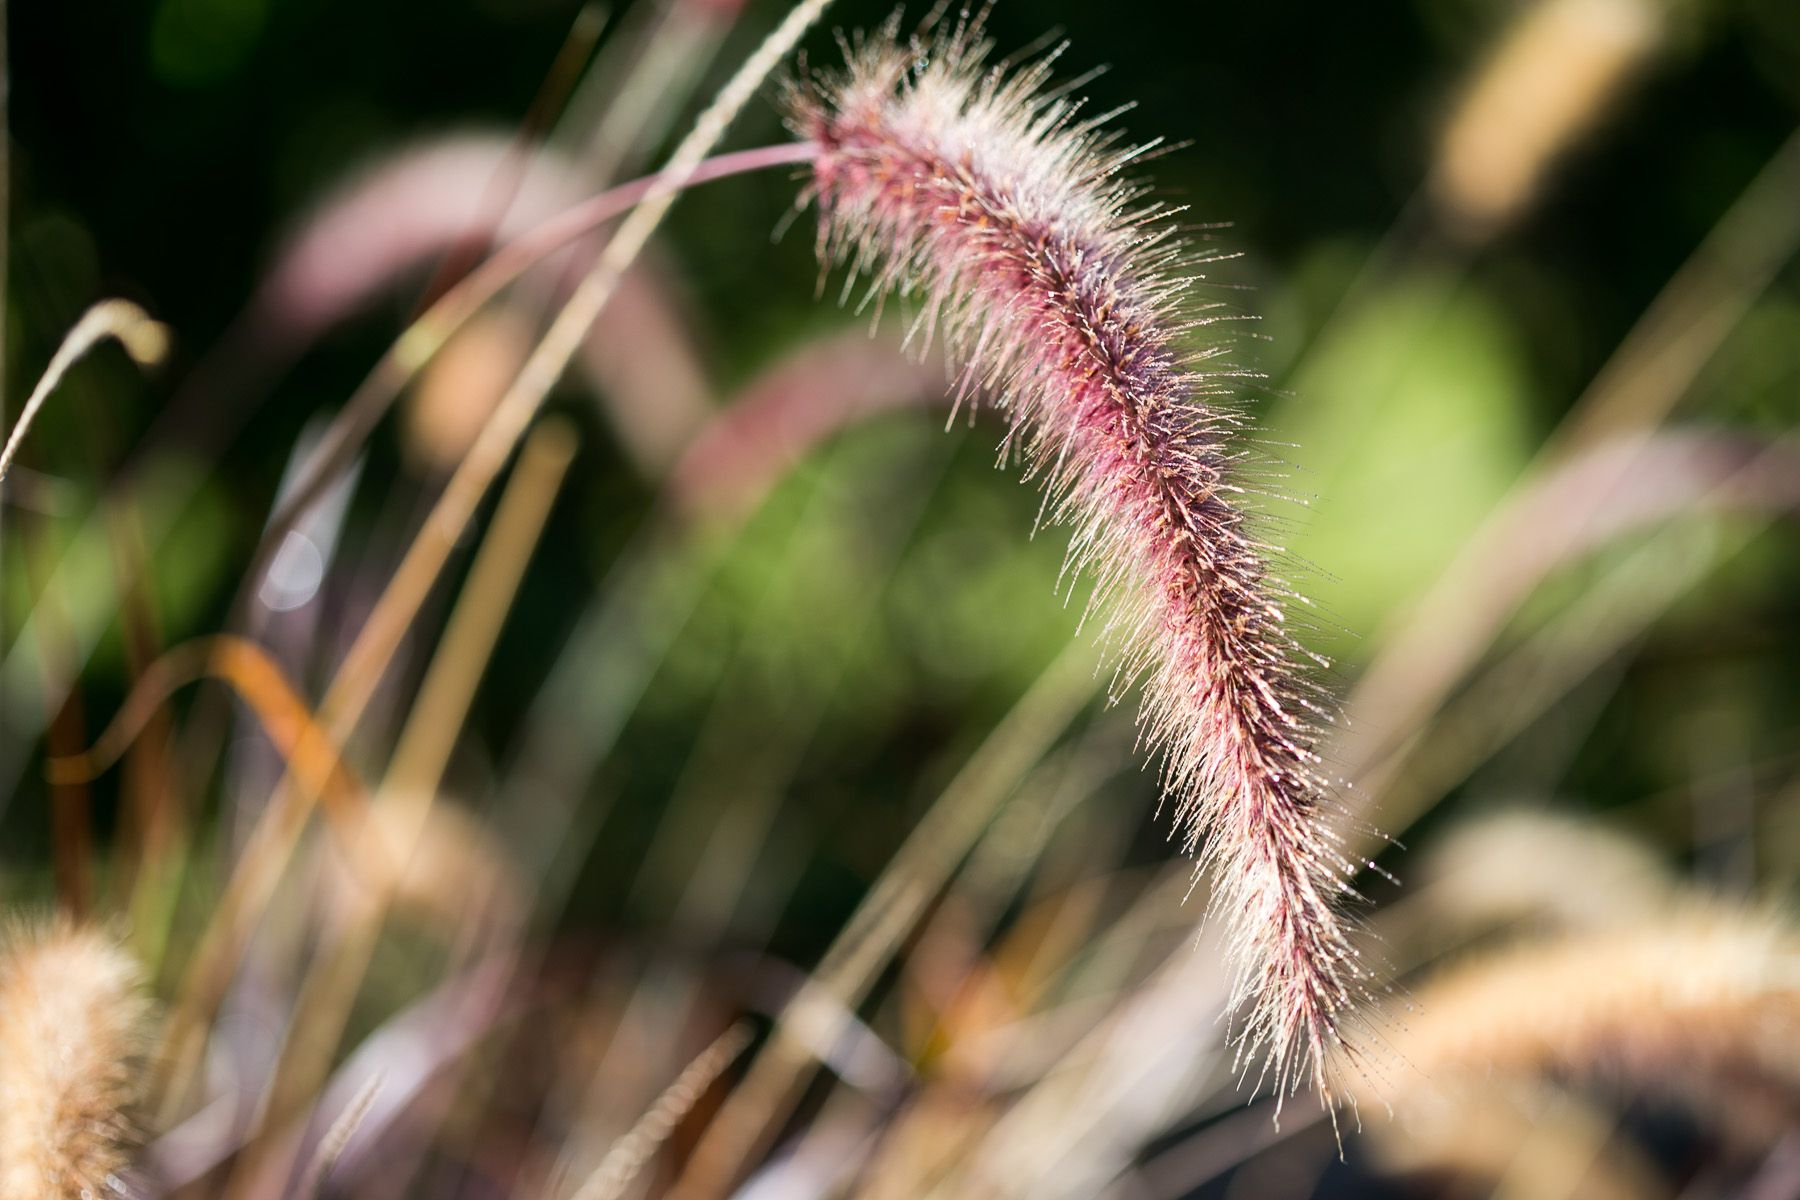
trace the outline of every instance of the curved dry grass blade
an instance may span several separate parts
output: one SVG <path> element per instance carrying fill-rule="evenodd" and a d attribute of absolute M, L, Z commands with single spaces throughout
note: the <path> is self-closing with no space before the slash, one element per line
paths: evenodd
<path fill-rule="evenodd" d="M 168 327 L 152 319 L 139 306 L 122 299 L 108 299 L 93 305 L 77 322 L 63 340 L 25 404 L 0 451 L 0 482 L 4 479 L 37 413 L 72 365 L 106 337 L 117 341 L 139 366 L 153 366 L 166 356 L 170 339 Z"/>
<path fill-rule="evenodd" d="M 381 856 L 383 848 L 369 845 L 358 837 L 366 809 L 365 790 L 331 738 L 269 654 L 254 642 L 230 634 L 200 638 L 166 651 L 141 674 L 122 707 L 91 748 L 82 754 L 49 759 L 45 767 L 51 783 L 72 784 L 90 781 L 119 760 L 169 697 L 183 685 L 209 678 L 225 683 L 254 712 L 288 768 L 319 796 L 343 848 L 356 862 L 387 867 L 386 858 L 371 864 L 369 856 Z"/>
<path fill-rule="evenodd" d="M 749 1026 L 741 1023 L 725 1031 L 682 1071 L 626 1135 L 620 1138 L 597 1169 L 574 1194 L 573 1200 L 617 1200 L 644 1166 L 716 1080 L 747 1046 L 751 1036 Z"/>

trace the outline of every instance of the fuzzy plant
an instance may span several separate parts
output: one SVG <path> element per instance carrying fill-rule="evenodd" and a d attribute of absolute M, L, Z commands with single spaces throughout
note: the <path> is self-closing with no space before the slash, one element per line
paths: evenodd
<path fill-rule="evenodd" d="M 1800 937 L 1782 913 L 1672 891 L 1667 910 L 1617 924 L 1525 939 L 1445 968 L 1421 985 L 1410 1011 L 1393 1020 L 1395 1053 L 1406 1063 L 1404 1115 L 1426 1126 L 1450 1112 L 1452 1128 L 1469 1126 L 1458 1107 L 1516 1084 L 1604 1085 L 1616 1099 L 1642 1097 L 1679 1104 L 1741 1148 L 1763 1151 L 1794 1131 L 1800 1114 Z"/>
<path fill-rule="evenodd" d="M 131 1129 L 128 1112 L 136 1097 L 148 1007 L 141 990 L 139 968 L 111 938 L 90 928 L 61 923 L 11 929 L 0 946 L 0 1200 L 73 1200 L 123 1194 Z"/>
<path fill-rule="evenodd" d="M 1050 82 L 1054 54 L 1022 66 L 995 65 L 980 20 L 968 20 L 927 40 L 901 39 L 895 22 L 849 46 L 845 68 L 791 85 L 785 98 L 792 130 L 817 146 L 808 191 L 820 214 L 820 254 L 872 283 L 871 295 L 896 294 L 918 305 L 918 329 L 940 332 L 962 372 L 962 392 L 992 396 L 1011 422 L 1006 447 L 1019 448 L 1046 490 L 1050 514 L 1074 527 L 1069 565 L 1089 572 L 1125 677 L 1143 679 L 1141 729 L 1164 763 L 1163 780 L 1183 845 L 1211 875 L 1211 912 L 1229 924 L 1240 1057 L 1285 1096 L 1311 1082 L 1331 1105 L 1334 1075 L 1356 1052 L 1348 1031 L 1367 979 L 1342 909 L 1354 869 L 1341 851 L 1333 793 L 1313 745 L 1321 711 L 1310 658 L 1287 629 L 1294 594 L 1275 578 L 1243 500 L 1248 456 L 1220 343 L 1194 351 L 1184 343 L 1214 319 L 1196 305 L 1189 284 L 1196 261 L 1164 207 L 1143 202 L 1144 189 L 1121 174 L 1145 147 L 1129 147 Z"/>

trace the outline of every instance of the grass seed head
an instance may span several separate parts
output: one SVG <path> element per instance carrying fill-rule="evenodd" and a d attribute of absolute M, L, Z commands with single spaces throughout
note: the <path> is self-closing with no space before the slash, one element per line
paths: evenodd
<path fill-rule="evenodd" d="M 821 214 L 820 253 L 869 278 L 871 298 L 895 293 L 919 308 L 915 335 L 943 334 L 961 370 L 964 394 L 991 394 L 1011 421 L 1006 447 L 1019 449 L 1048 492 L 1050 513 L 1073 527 L 1070 566 L 1091 572 L 1126 674 L 1145 681 L 1141 726 L 1161 758 L 1183 845 L 1213 871 L 1213 909 L 1231 928 L 1243 1063 L 1257 1062 L 1281 1095 L 1314 1081 L 1326 1099 L 1364 975 L 1339 908 L 1350 878 L 1332 826 L 1333 801 L 1312 746 L 1317 696 L 1285 621 L 1291 594 L 1274 579 L 1240 502 L 1243 452 L 1231 403 L 1238 377 L 1219 357 L 1221 346 L 1185 347 L 1190 334 L 1218 318 L 1195 305 L 1188 284 L 1198 260 L 1178 242 L 1170 216 L 1123 173 L 1148 147 L 1128 146 L 1064 92 L 1048 88 L 1054 53 L 1020 66 L 994 65 L 979 20 L 968 20 L 928 40 L 902 41 L 894 24 L 847 47 L 847 68 L 789 91 L 791 127 L 820 146 L 809 191 Z"/>
<path fill-rule="evenodd" d="M 0 1200 L 91 1200 L 124 1192 L 121 1174 L 128 1162 L 129 1110 L 135 1100 L 147 1009 L 137 966 L 113 940 L 95 930 L 60 922 L 44 927 L 13 930 L 0 953 Z"/>

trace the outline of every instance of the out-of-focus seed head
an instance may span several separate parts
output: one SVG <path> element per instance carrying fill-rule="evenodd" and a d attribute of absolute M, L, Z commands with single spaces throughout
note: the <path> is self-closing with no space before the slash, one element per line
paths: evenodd
<path fill-rule="evenodd" d="M 115 942 L 95 930 L 59 922 L 44 927 L 13 929 L 0 950 L 0 1200 L 92 1200 L 125 1192 L 120 1176 L 127 1164 L 130 1108 L 136 1097 L 147 1010 L 137 966 Z"/>

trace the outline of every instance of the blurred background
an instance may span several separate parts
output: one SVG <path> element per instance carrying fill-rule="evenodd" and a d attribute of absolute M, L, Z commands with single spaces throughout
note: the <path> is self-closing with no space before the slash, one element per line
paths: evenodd
<path fill-rule="evenodd" d="M 588 196 L 654 168 L 785 9 L 723 0 L 483 0 L 438 4 L 175 0 L 7 5 L 5 427 L 67 333 L 98 299 L 123 296 L 169 327 L 171 352 L 147 371 L 109 344 L 72 370 L 40 414 L 0 500 L 0 891 L 18 912 L 64 911 L 114 932 L 141 964 L 159 1013 L 126 1189 L 196 1195 L 1118 1195 L 1800 1196 L 1800 946 L 1785 907 L 1800 876 L 1800 265 L 1800 8 L 1787 0 L 1420 0 L 1359 5 L 1000 2 L 987 21 L 1001 55 L 1069 40 L 1060 70 L 1136 136 L 1175 144 L 1145 169 L 1215 253 L 1199 296 L 1245 318 L 1223 325 L 1265 453 L 1257 495 L 1348 717 L 1326 741 L 1358 845 L 1374 949 L 1395 984 L 1369 1005 L 1378 1060 L 1342 1152 L 1312 1097 L 1255 1100 L 1225 1044 L 1224 973 L 1135 736 L 1131 694 L 1112 706 L 1059 527 L 1037 530 L 1040 495 L 995 461 L 1003 429 L 988 408 L 952 423 L 942 365 L 899 350 L 906 319 L 838 304 L 791 166 L 703 185 L 683 197 L 589 337 L 506 476 L 456 535 L 444 576 L 372 661 L 352 647 L 453 470 L 598 241 L 560 251 L 482 308 L 347 450 L 297 522 L 282 516 L 351 398 L 404 329 L 490 253 Z M 814 65 L 837 61 L 832 32 L 878 25 L 888 5 L 842 0 L 803 44 Z M 786 140 L 772 83 L 733 126 L 727 150 Z M 48 772 L 122 724 L 90 771 Z"/>

